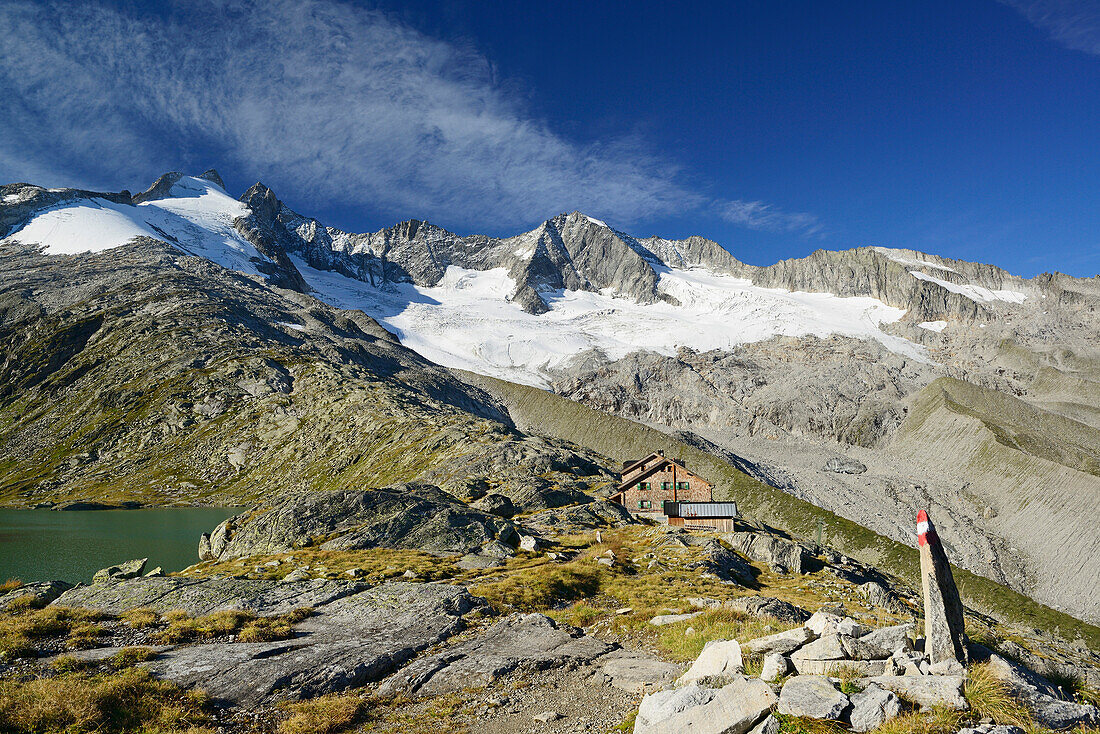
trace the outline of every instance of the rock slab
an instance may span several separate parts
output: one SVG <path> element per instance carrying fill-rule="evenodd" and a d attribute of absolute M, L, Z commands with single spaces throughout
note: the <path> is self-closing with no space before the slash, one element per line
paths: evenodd
<path fill-rule="evenodd" d="M 832 680 L 823 676 L 811 675 L 798 675 L 790 679 L 784 684 L 779 697 L 777 710 L 783 714 L 820 719 L 839 720 L 850 704 L 848 697 L 838 689 Z"/>
<path fill-rule="evenodd" d="M 766 716 L 778 699 L 769 685 L 759 680 L 740 676 L 734 682 L 717 689 L 704 687 L 694 683 L 681 688 L 653 693 L 643 698 L 635 723 L 634 734 L 664 734 L 687 731 L 697 734 L 745 734 Z"/>

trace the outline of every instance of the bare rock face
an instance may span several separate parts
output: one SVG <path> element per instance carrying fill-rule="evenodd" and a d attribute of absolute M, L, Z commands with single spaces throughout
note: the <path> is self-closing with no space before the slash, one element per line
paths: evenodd
<path fill-rule="evenodd" d="M 962 605 L 944 549 L 926 512 L 922 510 L 918 515 L 917 526 L 925 617 L 925 650 L 932 663 L 953 659 L 963 664 L 967 662 L 967 648 Z"/>
<path fill-rule="evenodd" d="M 203 644 L 180 647 L 163 653 L 149 665 L 154 675 L 184 686 L 202 688 L 215 699 L 226 700 L 247 708 L 285 698 L 309 698 L 359 686 L 383 678 L 426 647 L 445 640 L 464 628 L 463 615 L 485 604 L 459 587 L 431 584 L 390 582 L 357 594 L 346 596 L 320 606 L 314 616 L 298 626 L 300 635 L 292 640 L 268 643 Z"/>
<path fill-rule="evenodd" d="M 724 536 L 732 546 L 754 560 L 766 563 L 775 571 L 781 573 L 803 573 L 803 565 L 809 556 L 806 550 L 799 544 L 781 537 L 764 533 L 738 531 Z"/>
<path fill-rule="evenodd" d="M 610 651 L 613 647 L 592 637 L 586 636 L 578 629 L 558 624 L 542 614 L 511 615 L 499 622 L 482 635 L 433 655 L 416 660 L 389 679 L 380 688 L 380 694 L 400 693 L 423 695 L 437 695 L 475 686 L 487 685 L 503 675 L 517 670 L 533 672 L 550 668 L 589 662 Z"/>

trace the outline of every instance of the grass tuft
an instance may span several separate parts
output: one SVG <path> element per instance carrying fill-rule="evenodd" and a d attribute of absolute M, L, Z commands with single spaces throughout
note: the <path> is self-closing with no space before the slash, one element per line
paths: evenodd
<path fill-rule="evenodd" d="M 154 627 L 159 623 L 159 615 L 152 609 L 145 607 L 140 607 L 124 611 L 118 618 L 132 628 L 138 629 L 142 629 Z"/>
<path fill-rule="evenodd" d="M 24 582 L 22 580 L 14 578 L 10 578 L 0 584 L 0 594 L 8 593 L 24 586 Z"/>
<path fill-rule="evenodd" d="M 988 663 L 970 666 L 964 688 L 964 694 L 973 714 L 979 718 L 988 717 L 998 724 L 1018 726 L 1027 730 L 1034 729 L 1036 725 L 1026 708 L 1011 695 L 1006 684 L 997 677 Z"/>
<path fill-rule="evenodd" d="M 367 711 L 366 701 L 358 696 L 345 695 L 329 695 L 305 701 L 286 704 L 285 708 L 290 712 L 290 716 L 278 725 L 278 734 L 336 734 L 347 730 L 359 723 L 364 717 Z"/>

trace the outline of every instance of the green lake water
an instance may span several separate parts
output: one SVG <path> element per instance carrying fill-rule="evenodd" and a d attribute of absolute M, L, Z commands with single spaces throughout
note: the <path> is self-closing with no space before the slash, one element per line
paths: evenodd
<path fill-rule="evenodd" d="M 198 562 L 197 545 L 200 536 L 240 510 L 232 508 L 159 508 L 155 509 L 89 511 L 15 510 L 0 509 L 0 579 L 17 578 L 25 582 L 49 580 L 88 583 L 96 570 L 134 558 L 148 557 L 147 570 L 160 566 L 167 572 L 180 570 Z"/>

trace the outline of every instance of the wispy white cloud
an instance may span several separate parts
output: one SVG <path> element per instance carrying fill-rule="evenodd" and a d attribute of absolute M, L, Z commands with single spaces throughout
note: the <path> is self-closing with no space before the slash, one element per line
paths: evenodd
<path fill-rule="evenodd" d="M 1000 0 L 1005 4 L 1017 10 L 1031 23 L 1037 27 L 1048 32 L 1054 40 L 1071 49 L 1095 55 L 1100 55 L 1100 0 Z"/>
<path fill-rule="evenodd" d="M 12 160 L 35 161 L 39 169 L 63 171 L 104 186 L 139 185 L 169 168 L 199 169 L 215 164 L 267 183 L 299 204 L 369 205 L 402 216 L 428 217 L 447 223 L 498 227 L 525 224 L 558 211 L 578 209 L 625 224 L 675 213 L 719 210 L 736 225 L 801 233 L 814 227 L 764 204 L 754 216 L 730 216 L 723 205 L 685 184 L 677 165 L 656 156 L 635 138 L 586 142 L 569 139 L 529 113 L 508 84 L 499 83 L 491 63 L 474 49 L 432 38 L 384 13 L 327 0 L 190 0 L 146 5 L 0 0 L 0 27 L 5 29 L 0 51 L 0 177 L 28 178 L 28 174 L 6 168 Z"/>
<path fill-rule="evenodd" d="M 773 205 L 760 201 L 731 200 L 717 205 L 717 213 L 724 219 L 730 222 L 750 229 L 784 233 L 799 234 L 810 237 L 823 235 L 824 228 L 817 216 L 806 213 L 785 211 Z"/>

